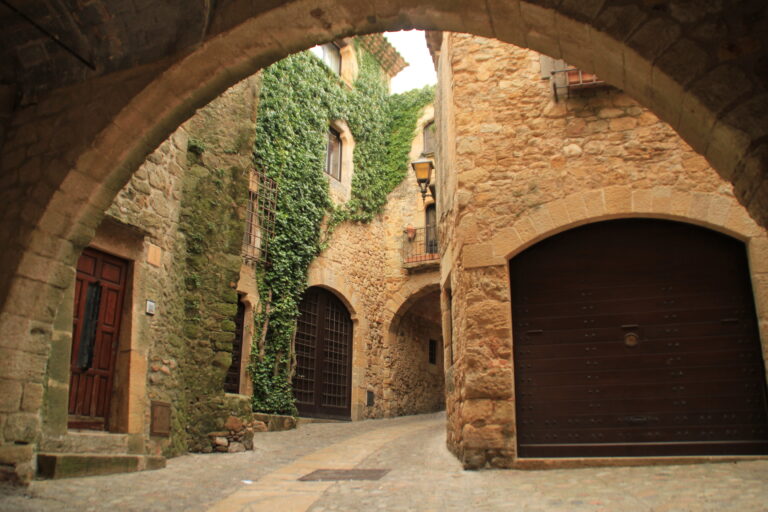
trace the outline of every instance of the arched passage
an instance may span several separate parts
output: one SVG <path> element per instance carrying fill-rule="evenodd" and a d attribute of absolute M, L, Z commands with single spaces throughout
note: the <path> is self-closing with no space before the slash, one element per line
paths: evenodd
<path fill-rule="evenodd" d="M 385 392 L 389 395 L 388 406 L 388 416 L 395 416 L 431 412 L 445 408 L 444 355 L 442 334 L 439 285 L 433 284 L 425 286 L 406 299 L 397 311 L 390 323 L 388 337 L 388 356 L 391 367 L 388 386 Z"/>

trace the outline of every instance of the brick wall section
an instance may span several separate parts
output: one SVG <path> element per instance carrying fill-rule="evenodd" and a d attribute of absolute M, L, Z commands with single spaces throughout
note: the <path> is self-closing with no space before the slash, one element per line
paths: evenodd
<path fill-rule="evenodd" d="M 448 34 L 441 52 L 441 77 L 451 79 L 443 82 L 438 109 L 441 126 L 453 119 L 455 139 L 443 137 L 440 164 L 445 203 L 441 203 L 442 232 L 454 231 L 443 257 L 443 270 L 453 295 L 453 342 L 456 364 L 449 372 L 453 378 L 453 391 L 449 396 L 449 445 L 468 467 L 507 467 L 515 463 L 515 431 L 511 337 L 511 307 L 506 261 L 525 248 L 553 234 L 584 223 L 618 217 L 645 216 L 683 220 L 722 231 L 747 242 L 762 331 L 766 337 L 766 303 L 765 270 L 758 254 L 766 244 L 765 231 L 752 221 L 734 197 L 733 188 L 663 122 L 624 93 L 616 90 L 600 90 L 555 104 L 549 82 L 540 78 L 538 54 L 488 39 Z"/>

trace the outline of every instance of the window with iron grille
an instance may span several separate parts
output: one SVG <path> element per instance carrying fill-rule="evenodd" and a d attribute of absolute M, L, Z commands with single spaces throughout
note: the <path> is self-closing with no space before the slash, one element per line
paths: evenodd
<path fill-rule="evenodd" d="M 274 232 L 278 193 L 278 186 L 276 181 L 268 177 L 263 169 L 254 169 L 250 171 L 249 188 L 246 215 L 246 224 L 243 243 L 242 255 L 246 263 L 254 265 L 258 262 L 267 263 L 270 239 Z"/>
<path fill-rule="evenodd" d="M 340 133 L 330 127 L 328 134 L 328 139 L 325 172 L 334 178 L 340 181 L 341 179 L 342 153 L 342 143 Z"/>

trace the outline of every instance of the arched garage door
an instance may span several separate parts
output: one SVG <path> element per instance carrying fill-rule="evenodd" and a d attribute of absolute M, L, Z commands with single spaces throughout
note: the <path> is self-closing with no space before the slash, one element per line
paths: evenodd
<path fill-rule="evenodd" d="M 768 453 L 765 377 L 744 244 L 703 228 L 667 221 L 634 219 L 603 222 L 575 229 L 543 241 L 510 261 L 513 314 L 514 346 L 519 455 L 523 457 L 622 456 L 748 454 Z"/>

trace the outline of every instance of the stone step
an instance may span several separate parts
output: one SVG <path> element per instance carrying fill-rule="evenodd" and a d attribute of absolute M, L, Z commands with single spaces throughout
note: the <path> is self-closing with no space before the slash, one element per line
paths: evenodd
<path fill-rule="evenodd" d="M 166 467 L 166 459 L 161 456 L 82 453 L 37 453 L 38 478 L 56 479 L 87 476 L 93 476 L 147 470 L 160 469 Z"/>
<path fill-rule="evenodd" d="M 40 443 L 40 451 L 47 453 L 91 453 L 121 455 L 134 454 L 138 455 L 143 454 L 144 450 L 142 436 L 138 435 L 88 431 L 70 431 L 64 436 L 56 437 L 48 436 Z"/>
<path fill-rule="evenodd" d="M 344 420 L 328 419 L 322 418 L 300 417 L 296 417 L 296 426 L 299 427 L 307 424 L 316 423 L 349 423 L 348 421 Z"/>

